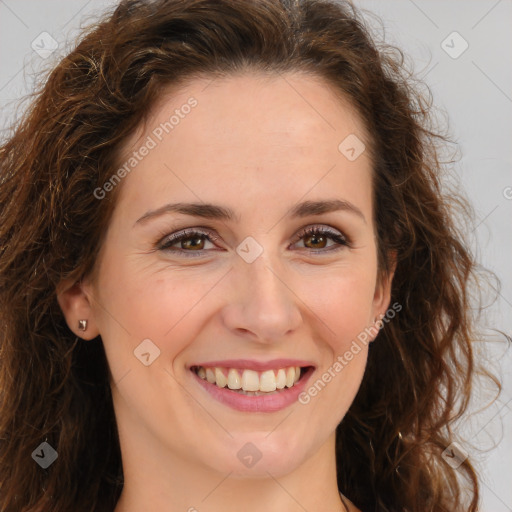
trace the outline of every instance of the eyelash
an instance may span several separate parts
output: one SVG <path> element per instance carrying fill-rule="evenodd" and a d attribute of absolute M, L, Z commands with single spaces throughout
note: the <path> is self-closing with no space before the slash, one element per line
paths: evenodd
<path fill-rule="evenodd" d="M 194 251 L 189 251 L 182 249 L 171 248 L 172 245 L 185 240 L 204 237 L 208 241 L 213 243 L 219 239 L 220 237 L 212 231 L 208 229 L 198 228 L 188 228 L 174 233 L 163 238 L 157 245 L 157 249 L 166 252 L 181 253 L 187 257 L 199 257 L 204 255 L 205 249 Z M 305 249 L 310 253 L 316 254 L 329 252 L 330 253 L 338 251 L 346 247 L 351 247 L 351 242 L 348 237 L 329 227 L 311 226 L 301 230 L 295 238 L 294 243 L 296 243 L 306 236 L 326 236 L 339 245 L 324 249 Z"/>

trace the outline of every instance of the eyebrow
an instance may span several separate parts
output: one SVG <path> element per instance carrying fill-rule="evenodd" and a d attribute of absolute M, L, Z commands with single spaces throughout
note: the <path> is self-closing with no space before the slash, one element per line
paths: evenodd
<path fill-rule="evenodd" d="M 135 225 L 144 223 L 153 218 L 170 213 L 176 213 L 209 219 L 240 222 L 240 216 L 235 214 L 233 210 L 227 207 L 205 203 L 169 203 L 155 210 L 151 210 L 146 213 L 136 221 Z M 366 223 L 366 219 L 361 210 L 349 201 L 337 199 L 332 200 L 318 201 L 307 201 L 297 204 L 289 210 L 288 216 L 292 218 L 301 218 L 338 211 L 343 211 L 352 213 L 358 216 Z"/>

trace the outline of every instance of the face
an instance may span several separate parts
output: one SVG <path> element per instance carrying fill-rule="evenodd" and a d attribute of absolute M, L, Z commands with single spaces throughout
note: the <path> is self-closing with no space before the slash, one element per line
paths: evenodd
<path fill-rule="evenodd" d="M 145 124 L 126 145 L 119 167 L 126 165 L 118 180 L 101 190 L 108 194 L 113 186 L 122 187 L 97 264 L 95 278 L 82 281 L 81 292 L 60 300 L 70 326 L 75 326 L 79 314 L 89 319 L 88 337 L 101 334 L 112 375 L 112 391 L 121 440 L 135 439 L 155 456 L 239 476 L 285 475 L 328 445 L 333 448 L 334 433 L 358 391 L 366 364 L 368 346 L 361 342 L 356 352 L 353 342 L 389 305 L 389 281 L 377 283 L 377 251 L 372 211 L 371 162 L 360 142 L 367 141 L 362 124 L 350 105 L 341 101 L 321 79 L 296 73 L 272 77 L 249 73 L 222 79 L 196 79 L 177 92 L 163 96 Z M 253 468 L 245 456 L 262 457 Z M 233 390 L 240 386 L 261 392 Z"/>

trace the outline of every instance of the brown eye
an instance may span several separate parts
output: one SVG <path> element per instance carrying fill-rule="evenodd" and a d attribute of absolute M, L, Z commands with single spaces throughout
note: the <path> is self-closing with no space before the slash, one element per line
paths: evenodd
<path fill-rule="evenodd" d="M 211 243 L 218 239 L 218 236 L 209 231 L 203 231 L 195 229 L 187 229 L 170 235 L 166 237 L 158 244 L 157 248 L 160 250 L 175 253 L 180 253 L 188 255 L 193 255 L 189 253 L 197 253 L 193 256 L 200 256 L 206 250 L 205 245 L 206 241 Z"/>
<path fill-rule="evenodd" d="M 302 230 L 297 236 L 296 241 L 304 240 L 304 248 L 311 250 L 313 252 L 318 252 L 323 253 L 337 250 L 344 246 L 350 246 L 348 239 L 341 233 L 330 228 L 324 227 L 314 226 Z M 327 245 L 330 240 L 336 242 L 329 246 Z"/>
<path fill-rule="evenodd" d="M 204 247 L 204 243 L 205 241 L 203 236 L 199 236 L 201 237 L 196 237 L 182 238 L 181 241 L 181 248 L 184 249 L 202 250 Z"/>
<path fill-rule="evenodd" d="M 311 234 L 304 237 L 305 241 L 306 240 L 314 246 L 310 248 L 316 249 L 320 249 L 325 248 L 325 247 L 327 243 L 327 238 L 329 238 L 324 235 L 320 234 Z M 307 243 L 304 244 L 307 245 Z"/>

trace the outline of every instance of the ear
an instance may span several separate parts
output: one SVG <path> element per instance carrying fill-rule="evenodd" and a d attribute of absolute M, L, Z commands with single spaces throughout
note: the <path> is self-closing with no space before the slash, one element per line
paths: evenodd
<path fill-rule="evenodd" d="M 95 321 L 92 306 L 92 299 L 89 292 L 87 294 L 86 286 L 80 282 L 68 280 L 62 280 L 57 287 L 57 300 L 66 320 L 69 329 L 79 337 L 85 340 L 92 340 L 100 334 Z M 85 331 L 79 329 L 79 320 L 87 320 L 87 327 Z"/>
<path fill-rule="evenodd" d="M 391 294 L 392 282 L 395 272 L 397 262 L 396 257 L 396 251 L 394 251 L 389 254 L 389 259 L 390 263 L 389 267 L 389 271 L 379 276 L 376 286 L 373 301 L 373 316 L 378 319 L 383 318 L 388 310 L 391 299 Z"/>

